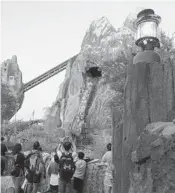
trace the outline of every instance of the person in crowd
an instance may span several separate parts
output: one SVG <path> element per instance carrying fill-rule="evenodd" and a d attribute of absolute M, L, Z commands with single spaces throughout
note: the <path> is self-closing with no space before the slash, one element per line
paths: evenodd
<path fill-rule="evenodd" d="M 29 193 L 37 193 L 39 182 L 40 184 L 42 173 L 43 173 L 44 163 L 42 157 L 40 145 L 38 141 L 36 141 L 33 145 L 33 149 L 30 154 L 26 157 L 25 166 L 27 170 L 26 176 L 27 182 L 26 192 Z"/>
<path fill-rule="evenodd" d="M 68 191 L 71 192 L 71 181 L 75 170 L 75 166 L 73 156 L 72 158 L 72 153 L 70 153 L 70 152 L 72 145 L 70 142 L 64 142 L 63 144 L 64 152 L 58 152 L 61 153 L 57 156 L 60 157 L 60 172 L 59 170 L 60 175 L 59 182 L 59 189 L 60 193 L 66 193 L 66 188 L 68 188 Z"/>
<path fill-rule="evenodd" d="M 47 192 L 58 193 L 59 185 L 59 158 L 57 154 L 54 154 L 49 165 L 47 169 L 47 173 L 50 178 L 50 182 L 49 189 Z"/>
<path fill-rule="evenodd" d="M 76 148 L 75 144 L 73 144 L 69 141 L 71 141 L 69 137 L 65 137 L 63 140 L 63 142 L 61 142 L 55 150 L 55 151 L 60 159 L 60 157 L 61 157 L 63 152 L 67 152 L 64 147 L 64 143 L 69 143 L 71 147 L 69 150 L 69 153 L 72 153 L 72 156 L 75 162 L 77 158 L 77 154 L 75 150 L 76 150 Z"/>
<path fill-rule="evenodd" d="M 46 177 L 46 170 L 44 161 L 42 155 L 43 150 L 41 146 L 38 148 L 38 151 L 40 151 L 40 156 L 41 162 L 43 165 L 43 173 L 45 179 Z"/>
<path fill-rule="evenodd" d="M 78 155 L 78 159 L 75 164 L 75 172 L 73 176 L 74 177 L 73 180 L 73 187 L 76 192 L 77 193 L 82 193 L 83 185 L 83 181 L 86 169 L 86 162 L 83 160 L 85 155 L 84 154 L 83 152 L 79 152 Z"/>
<path fill-rule="evenodd" d="M 107 152 L 103 155 L 102 160 L 103 164 L 104 162 L 106 166 L 107 166 L 104 179 L 104 185 L 105 193 L 112 193 L 113 179 L 113 174 L 112 176 L 113 169 L 112 158 L 111 143 L 108 143 L 107 146 Z"/>
<path fill-rule="evenodd" d="M 3 175 L 5 170 L 7 170 L 7 160 L 6 153 L 8 152 L 8 148 L 7 147 L 3 142 L 5 140 L 4 137 L 1 137 L 1 175 Z"/>
<path fill-rule="evenodd" d="M 24 181 L 24 165 L 25 157 L 23 153 L 21 153 L 22 147 L 20 143 L 16 143 L 13 148 L 12 151 L 12 153 L 14 157 L 14 168 L 11 172 L 12 179 L 14 184 L 15 189 L 15 193 L 20 193 L 21 191 L 21 187 Z"/>

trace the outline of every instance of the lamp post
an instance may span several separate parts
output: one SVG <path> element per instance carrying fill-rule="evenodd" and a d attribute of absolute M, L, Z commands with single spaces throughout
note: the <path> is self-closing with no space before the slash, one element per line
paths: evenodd
<path fill-rule="evenodd" d="M 115 175 L 121 175 L 121 189 L 117 192 L 124 193 L 128 193 L 131 189 L 135 192 L 139 192 L 133 188 L 132 179 L 135 179 L 134 174 L 138 172 L 135 168 L 135 166 L 131 159 L 132 152 L 135 150 L 137 143 L 136 143 L 138 138 L 142 133 L 147 125 L 154 122 L 165 121 L 166 117 L 166 105 L 168 104 L 162 95 L 165 91 L 165 85 L 163 64 L 160 61 L 160 57 L 158 53 L 153 49 L 161 47 L 158 36 L 158 26 L 161 20 L 160 16 L 156 15 L 152 9 L 146 9 L 138 13 L 137 18 L 135 22 L 135 28 L 137 29 L 136 38 L 136 45 L 141 48 L 141 51 L 137 53 L 133 60 L 133 64 L 128 65 L 127 78 L 125 86 L 123 129 L 122 146 L 122 160 L 121 173 L 120 171 Z M 140 172 L 139 175 L 143 175 Z"/>
<path fill-rule="evenodd" d="M 135 27 L 137 31 L 136 36 L 136 40 L 135 44 L 139 47 L 141 48 L 141 52 L 137 53 L 137 54 L 134 58 L 133 63 L 135 64 L 141 62 L 160 62 L 160 58 L 159 54 L 154 51 L 154 48 L 160 48 L 160 43 L 158 37 L 158 26 L 161 21 L 161 17 L 155 14 L 153 10 L 151 9 L 145 9 L 138 13 L 137 18 L 134 24 L 134 28 Z"/>

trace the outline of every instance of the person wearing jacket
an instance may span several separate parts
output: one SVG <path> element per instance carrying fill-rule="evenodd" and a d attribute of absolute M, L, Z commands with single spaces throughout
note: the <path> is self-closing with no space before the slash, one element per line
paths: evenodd
<path fill-rule="evenodd" d="M 14 184 L 15 189 L 15 193 L 20 193 L 22 184 L 23 184 L 25 178 L 24 175 L 24 165 L 25 157 L 23 153 L 21 153 L 22 148 L 21 144 L 17 143 L 13 148 L 12 153 L 14 157 L 14 168 L 11 172 L 12 179 Z"/>
<path fill-rule="evenodd" d="M 54 154 L 49 165 L 47 169 L 47 173 L 50 178 L 50 181 L 49 188 L 48 192 L 57 193 L 58 193 L 59 185 L 59 157 L 56 155 L 58 154 Z"/>
<path fill-rule="evenodd" d="M 25 166 L 27 170 L 26 176 L 27 182 L 26 192 L 29 193 L 37 193 L 38 187 L 41 180 L 41 176 L 43 172 L 44 164 L 42 157 L 40 146 L 39 142 L 37 140 L 33 145 L 33 149 L 30 154 L 26 157 Z"/>
<path fill-rule="evenodd" d="M 107 152 L 103 155 L 102 160 L 103 163 L 107 166 L 105 174 L 104 183 L 104 185 L 105 193 L 112 193 L 113 179 L 113 173 L 112 175 L 113 169 L 112 158 L 111 143 L 108 143 L 107 146 Z"/>

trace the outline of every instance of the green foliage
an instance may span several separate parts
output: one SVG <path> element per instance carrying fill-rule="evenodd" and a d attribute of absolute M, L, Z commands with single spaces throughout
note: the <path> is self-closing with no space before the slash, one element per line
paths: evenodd
<path fill-rule="evenodd" d="M 44 131 L 43 126 L 35 125 L 31 126 L 30 127 L 30 128 L 26 130 L 24 130 L 20 132 L 15 136 L 12 136 L 11 139 L 12 143 L 14 143 L 18 142 L 23 143 L 23 150 L 26 151 L 30 150 L 33 148 L 33 144 L 35 141 L 39 141 L 43 150 L 48 152 L 52 152 L 56 146 L 57 146 L 60 141 L 60 137 L 59 130 L 54 130 L 52 134 L 50 134 Z"/>
<path fill-rule="evenodd" d="M 173 36 L 170 37 L 165 34 L 165 32 L 161 32 L 160 35 L 161 49 L 165 51 L 167 51 L 171 54 L 172 53 L 174 53 L 175 49 L 173 46 L 173 43 L 175 39 L 175 36 L 171 35 Z"/>
<path fill-rule="evenodd" d="M 18 103 L 17 98 L 14 94 L 12 90 L 11 90 L 9 86 L 1 82 L 1 120 L 8 120 L 14 115 L 17 108 Z"/>
<path fill-rule="evenodd" d="M 53 151 L 60 141 L 60 139 L 62 135 L 62 131 L 57 129 L 57 130 L 52 131 L 52 133 L 51 134 L 44 131 L 43 126 L 44 125 L 33 124 L 32 126 L 31 123 L 33 121 L 24 121 L 18 120 L 20 121 L 13 122 L 9 122 L 4 129 L 4 126 L 1 131 L 1 134 L 7 138 L 9 144 L 9 141 L 11 144 L 20 143 L 21 143 L 23 147 L 23 150 L 26 151 L 30 150 L 33 148 L 33 144 L 35 141 L 39 141 L 44 151 L 51 152 Z"/>
<path fill-rule="evenodd" d="M 161 32 L 160 37 L 161 46 L 159 50 L 158 51 L 161 57 L 162 61 L 164 64 L 165 65 L 167 64 L 168 65 L 173 63 L 175 59 L 175 48 L 173 44 L 175 43 L 175 38 L 174 36 L 170 37 L 169 37 L 163 32 Z"/>

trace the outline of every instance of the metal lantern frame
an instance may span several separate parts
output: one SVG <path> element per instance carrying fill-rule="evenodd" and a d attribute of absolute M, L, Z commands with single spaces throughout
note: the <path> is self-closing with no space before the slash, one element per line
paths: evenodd
<path fill-rule="evenodd" d="M 138 13 L 136 21 L 134 22 L 134 26 L 137 30 L 137 39 L 135 43 L 136 45 L 140 47 L 144 50 L 154 50 L 155 47 L 160 47 L 160 43 L 158 37 L 158 26 L 161 21 L 161 17 L 155 14 L 153 10 L 151 9 L 145 9 Z M 145 36 L 144 34 L 144 30 L 143 30 L 145 26 L 147 27 L 149 27 L 149 25 L 147 26 L 146 25 L 151 23 L 153 28 L 148 29 L 150 30 Z"/>

